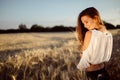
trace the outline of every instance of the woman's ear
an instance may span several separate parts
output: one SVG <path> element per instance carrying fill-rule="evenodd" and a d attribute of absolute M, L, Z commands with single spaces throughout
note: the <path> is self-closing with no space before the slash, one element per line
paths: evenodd
<path fill-rule="evenodd" d="M 94 17 L 95 22 L 98 22 L 99 24 L 99 17 L 97 16 Z"/>
<path fill-rule="evenodd" d="M 94 19 L 98 20 L 98 16 L 94 16 Z"/>

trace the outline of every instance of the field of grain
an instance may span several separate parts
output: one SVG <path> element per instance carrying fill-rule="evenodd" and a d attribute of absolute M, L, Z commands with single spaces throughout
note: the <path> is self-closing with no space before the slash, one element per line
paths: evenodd
<path fill-rule="evenodd" d="M 66 32 L 62 33 L 28 33 L 4 34 L 0 34 L 0 80 L 86 80 L 86 76 L 85 76 L 84 72 L 79 71 L 76 67 L 80 58 L 79 57 L 79 52 L 77 49 L 78 45 L 78 41 L 76 39 L 75 33 L 73 32 Z M 110 60 L 106 65 L 105 67 L 109 73 L 111 80 L 119 80 L 120 78 L 120 53 L 120 30 L 110 30 L 110 31 L 113 35 L 114 42 L 113 43 L 113 51 L 112 56 Z"/>

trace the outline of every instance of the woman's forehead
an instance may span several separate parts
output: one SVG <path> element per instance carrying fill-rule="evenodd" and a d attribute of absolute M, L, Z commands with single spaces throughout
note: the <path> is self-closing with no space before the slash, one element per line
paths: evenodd
<path fill-rule="evenodd" d="M 82 15 L 81 20 L 87 20 L 92 19 L 92 18 L 86 15 L 84 16 L 83 17 Z"/>

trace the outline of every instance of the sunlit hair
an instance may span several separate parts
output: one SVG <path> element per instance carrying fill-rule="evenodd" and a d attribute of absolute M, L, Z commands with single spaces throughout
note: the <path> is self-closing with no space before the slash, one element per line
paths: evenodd
<path fill-rule="evenodd" d="M 84 42 L 85 33 L 89 30 L 85 28 L 83 22 L 82 24 L 81 17 L 84 16 L 89 16 L 89 17 L 94 19 L 95 17 L 96 16 L 97 16 L 98 22 L 99 24 L 104 25 L 103 22 L 100 17 L 99 13 L 97 9 L 93 7 L 88 7 L 90 8 L 87 8 L 80 13 L 78 17 L 76 30 L 77 34 L 77 38 L 79 41 L 81 46 L 82 44 L 83 46 L 83 40 Z"/>

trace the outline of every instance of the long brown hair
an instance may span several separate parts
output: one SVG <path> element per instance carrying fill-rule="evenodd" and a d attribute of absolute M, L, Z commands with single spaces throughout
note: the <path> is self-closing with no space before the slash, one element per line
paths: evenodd
<path fill-rule="evenodd" d="M 88 7 L 90 8 L 87 8 L 80 13 L 78 17 L 76 30 L 77 34 L 77 37 L 79 41 L 81 46 L 83 45 L 85 34 L 85 33 L 89 30 L 85 28 L 84 25 L 81 20 L 81 17 L 86 15 L 92 18 L 95 18 L 95 16 L 98 16 L 98 20 L 99 24 L 104 25 L 103 22 L 100 17 L 99 13 L 97 9 L 93 7 Z"/>

